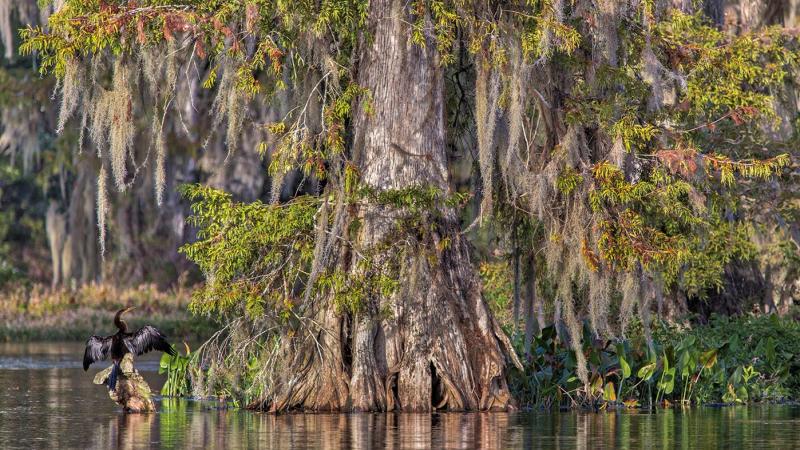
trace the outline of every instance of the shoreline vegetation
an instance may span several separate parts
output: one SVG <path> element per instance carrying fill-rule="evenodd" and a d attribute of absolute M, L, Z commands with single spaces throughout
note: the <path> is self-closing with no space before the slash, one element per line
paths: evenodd
<path fill-rule="evenodd" d="M 628 335 L 622 339 L 600 339 L 594 335 L 589 324 L 584 322 L 583 354 L 588 364 L 590 382 L 584 385 L 577 375 L 576 356 L 569 341 L 559 339 L 557 329 L 551 325 L 539 331 L 527 350 L 520 332 L 513 332 L 512 323 L 505 321 L 503 327 L 523 364 L 522 370 L 513 370 L 509 376 L 509 388 L 516 401 L 515 409 L 553 411 L 583 410 L 588 411 L 621 410 L 650 410 L 691 407 L 718 407 L 761 404 L 797 404 L 800 397 L 800 362 L 795 349 L 800 348 L 800 324 L 795 317 L 770 314 L 749 314 L 736 317 L 714 315 L 704 324 L 652 322 L 648 338 L 640 322 L 631 325 Z M 251 408 L 242 395 L 248 383 L 222 384 L 214 369 L 201 363 L 203 353 L 193 352 L 172 357 L 163 354 L 159 370 L 169 378 L 161 393 L 170 397 L 227 398 L 236 407 Z M 213 391 L 208 391 L 208 377 L 218 378 Z M 249 361 L 254 367 L 259 360 L 254 357 Z M 206 386 L 198 388 L 192 384 L 198 381 Z"/>
<path fill-rule="evenodd" d="M 650 329 L 650 343 L 640 323 L 632 325 L 625 339 L 599 339 L 586 323 L 584 327 L 583 353 L 588 363 L 590 384 L 585 385 L 578 379 L 575 353 L 567 339 L 559 339 L 558 333 L 567 334 L 550 325 L 538 331 L 530 348 L 525 349 L 524 334 L 518 326 L 515 332 L 507 301 L 491 304 L 523 363 L 523 370 L 513 370 L 508 384 L 521 410 L 586 410 L 643 409 L 695 406 L 715 407 L 759 403 L 795 403 L 800 396 L 800 363 L 795 350 L 800 347 L 800 323 L 791 315 L 745 315 L 737 317 L 713 316 L 704 324 L 653 322 Z M 109 331 L 113 311 L 125 306 L 137 306 L 136 314 L 131 317 L 131 326 L 137 327 L 147 322 L 164 331 L 174 342 L 182 355 L 185 351 L 182 341 L 202 342 L 211 337 L 221 326 L 207 318 L 191 314 L 189 308 L 193 287 L 180 287 L 164 291 L 151 283 L 125 289 L 105 283 L 86 285 L 75 290 L 61 289 L 53 290 L 38 284 L 18 285 L 6 288 L 0 297 L 0 342 L 57 341 L 83 341 L 90 335 Z M 198 394 L 191 384 L 199 365 L 194 352 L 191 356 L 163 357 L 161 365 L 169 380 L 169 388 L 163 394 L 171 396 L 193 396 Z M 207 393 L 229 397 L 236 388 Z"/>
<path fill-rule="evenodd" d="M 0 294 L 0 342 L 51 341 L 84 341 L 91 335 L 112 332 L 113 313 L 126 306 L 137 306 L 129 320 L 131 328 L 137 328 L 147 323 L 160 329 L 177 345 L 184 340 L 192 342 L 206 340 L 218 327 L 211 319 L 192 315 L 188 308 L 191 298 L 192 288 L 180 287 L 164 291 L 152 284 L 143 284 L 136 287 L 121 288 L 109 283 L 84 285 L 74 290 L 64 288 L 55 290 L 39 284 L 21 284 L 14 286 L 6 286 Z"/>
<path fill-rule="evenodd" d="M 655 321 L 651 324 L 651 343 L 640 323 L 634 324 L 624 339 L 599 339 L 592 331 L 588 323 L 584 324 L 583 354 L 588 363 L 589 383 L 585 386 L 576 376 L 576 357 L 570 345 L 558 339 L 556 330 L 552 326 L 543 329 L 528 350 L 523 371 L 513 371 L 509 386 L 523 408 L 542 409 L 595 409 L 637 408 L 650 409 L 684 406 L 722 406 L 761 403 L 795 403 L 800 396 L 800 364 L 796 350 L 800 345 L 800 323 L 791 316 L 751 314 L 734 317 L 712 315 L 707 323 L 690 325 L 688 320 L 681 324 Z M 525 351 L 519 336 L 511 336 L 519 353 Z"/>

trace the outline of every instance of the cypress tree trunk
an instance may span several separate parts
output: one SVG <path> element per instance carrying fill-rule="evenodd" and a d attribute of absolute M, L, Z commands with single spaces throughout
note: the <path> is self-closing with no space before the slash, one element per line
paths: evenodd
<path fill-rule="evenodd" d="M 510 399 L 504 379 L 506 354 L 514 354 L 481 296 L 479 283 L 470 263 L 466 241 L 460 237 L 457 217 L 452 209 L 446 209 L 434 214 L 436 223 L 424 223 L 433 230 L 422 242 L 423 247 L 404 256 L 401 283 L 407 283 L 394 298 L 371 299 L 373 313 L 389 308 L 393 316 L 379 323 L 371 316 L 356 318 L 351 396 L 354 409 L 367 410 L 399 408 L 404 410 L 427 411 L 433 408 L 472 409 L 506 408 Z M 372 40 L 361 59 L 359 84 L 371 92 L 371 113 L 360 112 L 356 122 L 356 160 L 362 173 L 362 181 L 376 190 L 400 189 L 416 186 L 434 186 L 446 193 L 449 188 L 445 148 L 444 81 L 434 41 L 430 38 L 424 47 L 411 43 L 409 23 L 414 21 L 401 1 L 382 0 L 371 2 Z M 364 224 L 358 243 L 365 248 L 391 240 L 397 212 L 388 207 L 368 205 L 360 212 Z M 386 392 L 386 399 L 376 396 L 375 392 Z"/>
<path fill-rule="evenodd" d="M 461 238 L 456 212 L 447 208 L 426 216 L 422 227 L 433 230 L 418 241 L 421 245 L 401 257 L 401 289 L 391 298 L 369 298 L 368 313 L 355 318 L 350 396 L 354 410 L 383 410 L 396 408 L 415 411 L 428 411 L 437 407 L 456 409 L 480 409 L 507 408 L 510 398 L 505 382 L 506 356 L 513 356 L 513 350 L 482 298 L 479 281 L 470 264 L 467 242 Z M 445 144 L 444 79 L 435 43 L 429 36 L 424 47 L 412 43 L 409 24 L 414 22 L 405 3 L 398 0 L 377 0 L 370 3 L 371 41 L 362 51 L 359 69 L 359 84 L 371 92 L 370 111 L 359 110 L 356 120 L 355 157 L 364 183 L 375 190 L 402 189 L 417 186 L 433 186 L 446 193 L 449 189 Z M 358 213 L 362 224 L 357 245 L 365 249 L 392 240 L 399 212 L 390 207 L 367 204 Z M 389 318 L 376 320 L 380 311 L 391 310 Z M 385 257 L 395 257 L 390 250 Z"/>
<path fill-rule="evenodd" d="M 391 259 L 399 266 L 401 287 L 389 296 L 375 293 L 355 315 L 336 315 L 332 301 L 324 302 L 314 320 L 321 329 L 302 344 L 287 345 L 284 355 L 290 359 L 289 370 L 281 377 L 276 395 L 259 406 L 277 410 L 293 409 L 377 411 L 429 411 L 439 408 L 458 410 L 506 409 L 513 404 L 505 380 L 508 359 L 520 364 L 508 340 L 482 298 L 479 279 L 470 263 L 467 241 L 461 237 L 456 211 L 445 206 L 424 214 L 412 249 L 397 253 L 397 246 L 385 244 L 398 240 L 397 224 L 406 212 L 391 206 L 367 202 L 350 211 L 349 220 L 361 224 L 351 246 L 341 244 L 336 264 L 352 273 L 359 273 L 354 254 L 372 254 L 372 265 L 380 265 Z M 370 91 L 369 110 L 359 107 L 355 117 L 354 156 L 363 183 L 377 191 L 433 186 L 446 194 L 449 190 L 445 140 L 444 91 L 443 69 L 432 38 L 424 47 L 412 43 L 409 24 L 415 22 L 405 2 L 394 0 L 376 0 L 369 3 L 370 37 L 360 51 L 358 84 Z"/>

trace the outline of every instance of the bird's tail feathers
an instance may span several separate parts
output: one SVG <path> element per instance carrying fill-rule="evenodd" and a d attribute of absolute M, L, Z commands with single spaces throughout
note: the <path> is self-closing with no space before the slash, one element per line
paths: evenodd
<path fill-rule="evenodd" d="M 119 361 L 114 361 L 112 371 L 111 371 L 107 380 L 107 384 L 110 391 L 115 390 L 117 381 L 118 375 L 121 370 Z"/>

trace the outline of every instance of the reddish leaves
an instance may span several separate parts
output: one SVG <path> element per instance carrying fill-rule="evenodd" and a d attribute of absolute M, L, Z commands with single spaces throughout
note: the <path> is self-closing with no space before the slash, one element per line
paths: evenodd
<path fill-rule="evenodd" d="M 592 272 L 596 272 L 599 270 L 601 262 L 598 256 L 590 247 L 586 239 L 583 239 L 581 245 L 581 252 L 585 262 Z"/>
<path fill-rule="evenodd" d="M 175 33 L 186 32 L 192 30 L 193 26 L 187 21 L 184 14 L 176 13 L 171 13 L 164 16 L 164 35 L 166 40 L 172 40 Z"/>
<path fill-rule="evenodd" d="M 207 56 L 207 55 L 204 44 L 202 39 L 197 39 L 195 42 L 195 51 L 199 58 L 204 60 Z"/>
<path fill-rule="evenodd" d="M 145 44 L 146 42 L 145 25 L 146 24 L 141 16 L 136 19 L 137 42 L 140 44 Z"/>
<path fill-rule="evenodd" d="M 698 164 L 699 157 L 698 153 L 695 149 L 684 147 L 677 147 L 673 149 L 663 149 L 658 151 L 655 155 L 658 160 L 667 167 L 671 173 L 677 173 L 685 177 L 689 177 L 694 175 L 700 165 Z"/>
<path fill-rule="evenodd" d="M 215 30 L 223 34 L 226 38 L 230 39 L 234 37 L 232 30 L 227 26 L 223 23 L 216 16 L 212 20 L 212 24 Z"/>
<path fill-rule="evenodd" d="M 277 74 L 281 72 L 282 60 L 285 53 L 276 46 L 272 46 L 269 50 L 268 54 L 273 66 L 273 71 Z"/>
<path fill-rule="evenodd" d="M 735 125 L 739 126 L 758 116 L 759 112 L 757 108 L 749 106 L 743 106 L 733 110 L 730 114 L 731 118 L 735 124 Z"/>

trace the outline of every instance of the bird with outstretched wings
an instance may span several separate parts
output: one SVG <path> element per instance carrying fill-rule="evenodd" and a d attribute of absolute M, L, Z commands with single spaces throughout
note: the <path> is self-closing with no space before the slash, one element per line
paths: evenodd
<path fill-rule="evenodd" d="M 176 352 L 168 342 L 164 334 L 154 327 L 147 324 L 134 333 L 128 333 L 127 325 L 120 316 L 134 308 L 127 308 L 117 312 L 114 321 L 119 331 L 116 334 L 104 337 L 96 335 L 91 336 L 87 341 L 83 360 L 83 367 L 86 371 L 92 363 L 105 360 L 110 356 L 114 364 L 114 368 L 109 376 L 108 386 L 111 390 L 115 389 L 117 377 L 119 373 L 119 364 L 125 354 L 129 353 L 135 356 L 139 356 L 153 350 L 157 350 L 175 356 Z"/>

